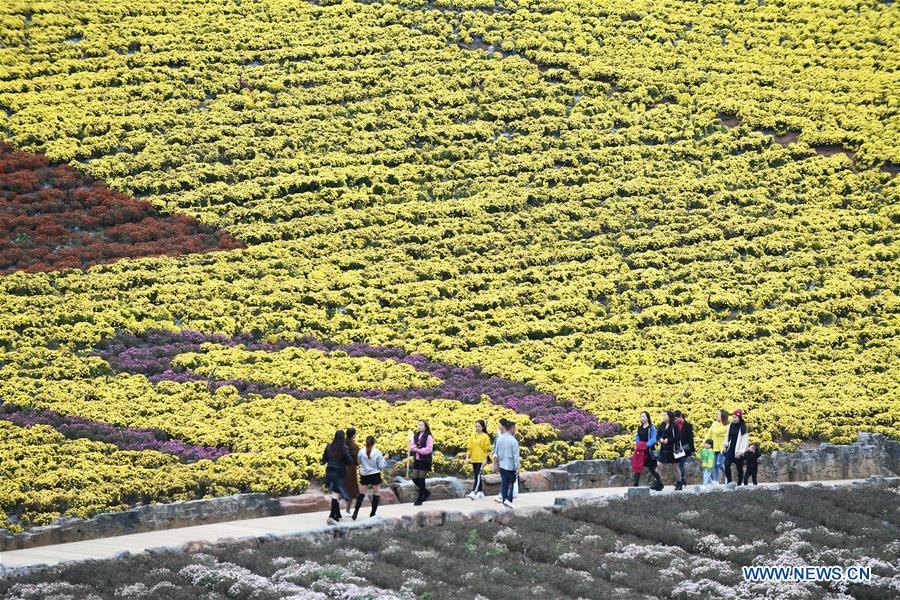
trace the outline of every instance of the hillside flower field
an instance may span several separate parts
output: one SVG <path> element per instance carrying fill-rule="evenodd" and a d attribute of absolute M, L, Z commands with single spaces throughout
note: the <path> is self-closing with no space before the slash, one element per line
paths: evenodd
<path fill-rule="evenodd" d="M 178 0 L 155 2 L 9 0 L 0 4 L 0 483 L 0 527 L 16 529 L 148 503 L 252 491 L 295 494 L 322 475 L 321 451 L 338 427 L 376 434 L 380 449 L 398 459 L 418 418 L 428 418 L 435 435 L 438 472 L 466 472 L 461 459 L 474 419 L 517 421 L 526 469 L 558 465 L 577 458 L 619 456 L 630 451 L 638 411 L 681 408 L 703 433 L 718 409 L 745 408 L 752 438 L 767 452 L 811 441 L 849 442 L 862 429 L 898 438 L 900 399 L 900 192 L 900 9 L 883 1 L 590 0 Z"/>

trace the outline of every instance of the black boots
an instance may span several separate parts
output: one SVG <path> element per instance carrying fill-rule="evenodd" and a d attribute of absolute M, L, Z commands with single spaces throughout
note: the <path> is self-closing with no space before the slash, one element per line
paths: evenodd
<path fill-rule="evenodd" d="M 651 471 L 650 473 L 653 477 L 655 481 L 651 482 L 649 486 L 651 490 L 660 491 L 664 488 L 660 477 L 658 473 Z M 640 481 L 640 473 L 633 473 L 633 486 L 638 488 Z"/>
<path fill-rule="evenodd" d="M 416 501 L 414 503 L 415 506 L 419 506 L 431 496 L 431 492 L 426 489 L 425 485 L 425 479 L 419 479 L 413 480 L 415 484 L 419 491 Z"/>
<path fill-rule="evenodd" d="M 359 494 L 357 497 L 355 506 L 352 517 L 353 521 L 357 519 L 358 515 L 365 498 L 365 494 Z M 371 502 L 371 508 L 370 517 L 375 516 L 380 500 L 380 496 L 373 494 Z"/>
<path fill-rule="evenodd" d="M 355 506 L 352 517 L 353 520 L 356 520 L 361 507 L 365 497 L 365 495 L 360 493 L 357 497 Z"/>
<path fill-rule="evenodd" d="M 684 481 L 682 480 L 678 480 L 675 484 L 675 489 L 676 491 L 680 491 L 683 489 L 684 485 Z"/>
<path fill-rule="evenodd" d="M 414 506 L 418 506 L 422 504 L 423 492 L 423 487 L 422 483 L 420 479 L 413 479 L 413 482 L 416 487 L 418 491 L 416 499 L 414 502 Z"/>
<path fill-rule="evenodd" d="M 335 499 L 331 499 L 331 511 L 329 515 L 328 522 L 330 524 L 336 524 L 340 521 L 341 517 L 340 510 L 340 505 L 339 501 Z"/>

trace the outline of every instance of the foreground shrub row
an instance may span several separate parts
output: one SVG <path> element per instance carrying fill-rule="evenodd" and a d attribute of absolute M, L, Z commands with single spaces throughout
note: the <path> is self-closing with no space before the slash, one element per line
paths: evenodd
<path fill-rule="evenodd" d="M 867 488 L 806 489 L 792 486 L 781 492 L 762 490 L 617 500 L 601 507 L 584 507 L 534 517 L 482 523 L 463 522 L 425 530 L 388 529 L 324 543 L 285 539 L 252 546 L 215 547 L 201 552 L 145 555 L 87 565 L 77 565 L 0 583 L 3 600 L 18 600 L 51 593 L 60 600 L 83 598 L 247 599 L 297 598 L 324 600 L 329 598 L 428 599 L 611 598 L 742 599 L 787 598 L 799 600 L 894 599 L 900 586 L 898 551 L 900 498 L 895 490 Z M 869 584 L 753 583 L 742 581 L 742 565 L 791 565 L 870 566 L 873 578 Z"/>

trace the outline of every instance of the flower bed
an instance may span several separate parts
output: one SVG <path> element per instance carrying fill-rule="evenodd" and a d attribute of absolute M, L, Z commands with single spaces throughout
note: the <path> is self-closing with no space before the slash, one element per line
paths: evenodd
<path fill-rule="evenodd" d="M 78 417 L 63 416 L 52 411 L 42 410 L 21 409 L 0 403 L 0 418 L 21 427 L 32 427 L 36 425 L 47 425 L 70 439 L 86 439 L 111 444 L 122 450 L 140 451 L 151 450 L 173 455 L 186 462 L 195 462 L 199 460 L 215 460 L 229 453 L 227 449 L 211 447 L 199 447 L 172 439 L 163 430 L 118 427 Z"/>
<path fill-rule="evenodd" d="M 616 427 L 609 423 L 599 423 L 596 416 L 561 402 L 552 394 L 541 394 L 531 386 L 484 373 L 480 367 L 459 367 L 430 360 L 420 355 L 410 355 L 397 348 L 377 347 L 361 343 L 341 345 L 304 337 L 296 342 L 259 343 L 245 336 L 232 338 L 187 331 L 178 332 L 151 330 L 137 335 L 119 335 L 114 339 L 104 342 L 105 350 L 97 353 L 117 371 L 145 374 L 151 382 L 168 381 L 180 382 L 197 381 L 208 382 L 212 389 L 233 385 L 241 394 L 256 394 L 266 397 L 285 394 L 301 399 L 333 397 L 352 397 L 382 399 L 392 403 L 418 399 L 434 400 L 443 399 L 455 400 L 467 404 L 479 403 L 484 399 L 526 415 L 535 423 L 546 423 L 554 426 L 563 440 L 578 441 L 589 435 L 605 437 L 616 433 Z M 417 373 L 429 375 L 428 386 L 396 384 L 391 381 L 381 389 L 350 389 L 365 381 L 358 370 L 343 375 L 342 387 L 310 390 L 273 385 L 262 381 L 209 378 L 219 370 L 215 366 L 204 375 L 190 368 L 215 348 L 203 344 L 213 344 L 219 347 L 231 347 L 240 344 L 245 353 L 237 359 L 252 360 L 254 368 L 260 363 L 260 353 L 275 353 L 293 347 L 322 352 L 327 356 L 339 355 L 338 361 L 344 358 L 383 361 L 398 365 L 411 365 Z M 267 367 L 283 373 L 287 366 L 276 365 Z M 319 382 L 322 378 L 321 372 L 309 380 Z"/>
<path fill-rule="evenodd" d="M 127 502 L 234 491 L 299 489 L 322 472 L 318 454 L 335 429 L 354 425 L 395 456 L 403 453 L 406 433 L 423 416 L 436 428 L 439 469 L 456 471 L 474 419 L 515 418 L 520 427 L 527 467 L 628 453 L 639 410 L 683 409 L 701 436 L 719 409 L 746 408 L 752 438 L 766 451 L 796 448 L 806 440 L 848 442 L 862 429 L 897 438 L 897 214 L 896 7 L 888 2 L 840 0 L 808 7 L 778 0 L 645 3 L 447 0 L 436 2 L 178 2 L 0 2 L 0 136 L 5 144 L 0 236 L 0 395 L 10 405 L 123 428 L 159 430 L 188 445 L 232 450 L 216 460 L 191 463 L 151 450 L 131 453 L 105 443 L 102 467 L 79 487 L 91 507 L 125 505 L 109 481 L 127 490 L 142 486 L 142 472 L 127 473 L 135 454 L 167 459 L 171 485 L 163 482 Z M 49 469 L 37 489 L 31 484 L 39 465 L 6 470 L 0 502 L 9 512 L 27 500 L 45 520 L 70 509 L 66 469 Z M 118 365 L 91 352 L 118 334 L 162 330 L 206 332 L 168 348 L 133 348 Z M 71 465 L 68 451 L 91 441 L 82 438 L 51 445 L 39 455 L 50 464 Z M 34 450 L 35 425 L 4 450 L 12 465 Z"/>
<path fill-rule="evenodd" d="M 105 184 L 64 164 L 51 164 L 46 157 L 31 153 L 13 151 L 9 144 L 0 142 L 0 275 L 18 271 L 35 272 L 69 268 L 84 268 L 125 258 L 161 255 L 173 256 L 187 253 L 240 248 L 242 244 L 224 232 L 213 230 L 184 215 L 161 215 L 150 202 L 134 199 L 108 189 Z"/>

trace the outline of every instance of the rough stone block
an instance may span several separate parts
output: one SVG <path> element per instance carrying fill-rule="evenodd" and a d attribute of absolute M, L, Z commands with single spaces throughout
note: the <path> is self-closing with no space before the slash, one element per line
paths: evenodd
<path fill-rule="evenodd" d="M 285 515 L 306 513 L 311 512 L 326 511 L 330 509 L 330 498 L 322 493 L 313 493 L 315 492 L 279 498 L 279 502 L 281 513 Z"/>
<path fill-rule="evenodd" d="M 518 508 L 511 512 L 514 516 L 523 518 L 530 517 L 535 517 L 541 515 L 548 514 L 552 511 L 544 507 L 538 506 L 529 506 Z"/>
<path fill-rule="evenodd" d="M 630 498 L 633 497 L 650 496 L 650 491 L 649 487 L 630 487 L 626 492 L 626 497 Z"/>
<path fill-rule="evenodd" d="M 489 473 L 482 477 L 484 492 L 486 496 L 499 495 L 501 483 L 499 474 L 495 473 Z"/>
<path fill-rule="evenodd" d="M 444 517 L 444 524 L 446 524 L 464 521 L 467 518 L 465 514 L 460 511 L 446 511 Z"/>
<path fill-rule="evenodd" d="M 414 522 L 416 527 L 421 528 L 439 526 L 444 525 L 445 512 L 437 510 L 433 511 L 424 510 L 426 511 L 420 511 L 415 514 Z"/>
<path fill-rule="evenodd" d="M 461 481 L 457 478 L 453 477 L 446 477 L 444 478 L 432 478 L 426 480 L 426 485 L 431 493 L 430 500 L 437 500 L 461 498 L 464 497 L 466 492 Z M 391 488 L 399 502 L 414 502 L 418 494 L 418 490 L 411 481 L 404 481 L 403 483 L 391 485 Z"/>
<path fill-rule="evenodd" d="M 214 545 L 207 541 L 194 541 L 184 544 L 180 549 L 186 553 L 190 553 L 203 552 L 207 550 Z"/>
<path fill-rule="evenodd" d="M 569 476 L 569 472 L 561 469 L 546 469 L 532 472 L 522 472 L 519 477 L 520 492 L 527 492 L 559 491 L 560 490 L 569 489 L 570 480 Z"/>
<path fill-rule="evenodd" d="M 470 519 L 476 522 L 486 522 L 491 521 L 495 519 L 500 512 L 496 509 L 482 509 L 473 512 L 468 515 Z"/>

